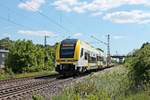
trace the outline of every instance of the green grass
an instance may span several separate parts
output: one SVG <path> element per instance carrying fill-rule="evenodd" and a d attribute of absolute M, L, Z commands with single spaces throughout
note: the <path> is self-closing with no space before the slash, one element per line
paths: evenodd
<path fill-rule="evenodd" d="M 149 90 L 149 93 L 144 91 L 145 92 L 141 92 L 134 94 L 136 95 L 131 95 L 126 98 L 129 100 L 150 100 L 150 94 L 149 95 L 150 92 Z"/>
<path fill-rule="evenodd" d="M 15 77 L 18 78 L 26 77 L 39 76 L 43 76 L 47 75 L 56 74 L 56 72 L 54 71 L 42 71 L 40 72 L 36 72 L 28 73 L 16 74 Z"/>
<path fill-rule="evenodd" d="M 128 72 L 130 72 L 126 68 L 122 66 L 117 66 L 119 67 L 115 67 L 110 70 L 105 70 L 98 74 L 92 74 L 87 78 L 86 79 L 79 82 L 75 84 L 75 85 L 64 90 L 62 94 L 58 96 L 55 96 L 51 99 L 54 100 L 148 100 L 149 96 L 148 92 L 146 95 L 144 91 L 140 91 L 136 93 L 132 93 L 129 89 L 130 89 L 131 83 L 128 77 Z M 127 92 L 130 91 L 130 93 Z M 148 90 L 149 92 L 149 89 Z"/>
<path fill-rule="evenodd" d="M 126 96 L 124 96 L 117 99 L 119 100 L 150 100 L 150 90 L 144 91 L 145 90 L 141 90 L 141 91 L 136 92 L 138 93 L 132 93 Z"/>
<path fill-rule="evenodd" d="M 2 69 L 0 69 L 0 80 L 2 80 L 14 78 L 18 78 L 29 77 L 40 76 L 44 76 L 53 74 L 57 74 L 56 73 L 55 71 L 47 71 L 35 72 L 25 73 L 17 74 L 11 73 L 13 72 L 8 73 Z"/>
<path fill-rule="evenodd" d="M 131 84 L 131 80 L 128 77 L 129 70 L 122 66 L 118 66 L 113 68 L 104 70 L 97 74 L 98 73 L 91 73 L 86 79 L 76 82 L 73 86 L 67 87 L 63 90 L 62 94 L 61 94 L 57 96 L 53 96 L 50 100 L 149 100 L 150 96 L 149 94 L 150 92 L 150 87 L 145 87 L 144 91 L 143 89 L 136 91 L 134 89 L 134 91 L 130 89 Z M 41 100 L 39 99 L 42 97 L 35 96 L 38 98 L 36 100 Z M 42 99 L 44 100 L 44 98 Z"/>
<path fill-rule="evenodd" d="M 0 80 L 8 79 L 9 78 L 13 78 L 14 76 L 14 74 L 12 73 L 7 73 L 5 70 L 1 69 L 0 70 Z"/>
<path fill-rule="evenodd" d="M 44 97 L 40 96 L 42 95 L 36 94 L 32 96 L 32 99 L 35 100 L 45 100 Z"/>

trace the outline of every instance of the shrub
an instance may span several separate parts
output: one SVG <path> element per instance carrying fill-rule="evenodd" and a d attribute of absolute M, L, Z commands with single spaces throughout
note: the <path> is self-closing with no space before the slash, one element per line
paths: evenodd
<path fill-rule="evenodd" d="M 51 47 L 48 47 L 45 51 L 45 48 L 40 45 L 36 45 L 31 42 L 33 41 L 26 40 L 28 41 L 24 40 L 18 40 L 14 42 L 13 43 L 13 44 L 9 51 L 8 57 L 6 61 L 6 66 L 8 66 L 8 68 L 13 69 L 11 70 L 15 73 L 33 72 L 37 72 L 43 70 L 52 70 L 54 65 L 53 60 L 53 55 L 51 55 L 52 49 L 51 51 Z M 47 56 L 48 57 L 47 61 L 45 61 L 45 57 Z M 48 52 L 47 54 L 44 52 Z"/>
<path fill-rule="evenodd" d="M 129 89 L 130 83 L 130 82 L 127 75 L 128 75 L 128 70 L 124 67 L 117 67 L 110 70 L 109 70 L 105 72 L 101 73 L 97 75 L 94 74 L 89 76 L 89 77 L 84 80 L 81 81 L 75 84 L 74 86 L 64 90 L 63 94 L 59 96 L 56 96 L 55 98 L 60 97 L 64 97 L 68 99 L 62 99 L 65 100 L 116 100 L 119 96 L 124 95 L 125 95 L 125 92 Z M 57 99 L 52 99 L 55 100 Z M 70 98 L 71 97 L 73 98 Z"/>
<path fill-rule="evenodd" d="M 144 44 L 143 45 L 140 49 L 135 51 L 125 59 L 125 66 L 130 69 L 130 75 L 128 76 L 131 76 L 131 80 L 133 80 L 133 86 L 137 87 L 141 86 L 145 84 L 148 84 L 150 81 L 150 44 L 148 43 Z"/>

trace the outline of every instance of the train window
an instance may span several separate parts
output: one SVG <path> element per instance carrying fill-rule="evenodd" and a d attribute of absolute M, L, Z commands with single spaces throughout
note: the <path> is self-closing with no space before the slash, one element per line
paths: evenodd
<path fill-rule="evenodd" d="M 74 54 L 74 49 L 76 48 L 72 47 L 61 47 L 60 52 L 61 55 L 59 56 L 62 58 L 73 58 Z"/>
<path fill-rule="evenodd" d="M 103 57 L 99 56 L 97 56 L 97 60 L 99 61 L 103 61 Z"/>
<path fill-rule="evenodd" d="M 97 56 L 97 61 L 99 61 L 99 56 Z"/>
<path fill-rule="evenodd" d="M 81 49 L 81 53 L 80 57 L 84 56 L 83 55 L 83 48 Z"/>
<path fill-rule="evenodd" d="M 91 58 L 89 53 L 88 58 L 88 62 L 91 62 Z"/>
<path fill-rule="evenodd" d="M 104 61 L 104 59 L 105 58 L 101 57 L 101 61 Z"/>
<path fill-rule="evenodd" d="M 63 40 L 61 43 L 60 50 L 60 58 L 73 58 L 74 56 L 75 48 L 77 40 L 75 39 L 65 39 L 67 40 Z"/>
<path fill-rule="evenodd" d="M 88 53 L 85 52 L 85 60 L 88 60 Z"/>
<path fill-rule="evenodd" d="M 94 57 L 90 57 L 89 62 L 91 63 L 95 63 L 96 62 L 96 58 Z"/>
<path fill-rule="evenodd" d="M 97 56 L 97 61 L 100 61 L 100 56 Z"/>

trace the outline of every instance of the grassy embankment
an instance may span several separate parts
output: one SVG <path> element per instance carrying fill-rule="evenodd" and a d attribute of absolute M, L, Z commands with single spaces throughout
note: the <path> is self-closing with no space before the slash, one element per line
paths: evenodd
<path fill-rule="evenodd" d="M 64 91 L 61 95 L 57 96 L 55 96 L 51 99 L 56 100 L 149 100 L 149 98 L 150 88 L 146 87 L 145 90 L 134 91 L 130 89 L 131 84 L 131 80 L 128 77 L 128 69 L 122 66 L 118 66 L 110 69 L 105 70 L 98 74 L 93 74 L 89 76 L 89 77 L 82 81 L 77 83 L 73 86 L 66 89 Z"/>
<path fill-rule="evenodd" d="M 57 72 L 53 71 L 45 71 L 37 72 L 23 73 L 19 74 L 15 74 L 12 72 L 7 72 L 1 69 L 0 70 L 0 80 L 2 80 L 14 78 L 21 78 L 26 77 L 30 77 L 34 76 L 32 77 L 37 76 L 44 76 L 54 74 Z"/>
<path fill-rule="evenodd" d="M 103 71 L 98 74 L 93 74 L 93 73 L 86 78 L 86 79 L 81 81 L 77 83 L 73 86 L 66 88 L 62 94 L 58 96 L 55 96 L 51 99 L 56 100 L 149 100 L 150 87 L 146 87 L 145 90 L 133 91 L 130 90 L 130 88 L 131 82 L 128 77 L 128 69 L 122 66 L 117 66 L 119 67 L 114 67 L 110 69 L 107 69 Z M 55 73 L 55 72 L 46 71 L 40 72 L 29 73 L 17 74 L 3 74 L 6 73 L 2 70 L 0 70 L 0 79 L 17 78 L 34 76 L 43 75 L 47 75 Z M 34 99 L 39 100 L 44 100 L 44 98 L 40 96 L 36 96 L 35 94 Z"/>

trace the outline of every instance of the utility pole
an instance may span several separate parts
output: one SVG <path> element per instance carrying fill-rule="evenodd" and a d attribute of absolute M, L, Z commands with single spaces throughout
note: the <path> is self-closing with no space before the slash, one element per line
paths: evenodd
<path fill-rule="evenodd" d="M 45 52 L 44 63 L 44 67 L 48 59 L 47 54 L 47 40 L 48 36 L 45 35 L 44 38 L 44 44 Z"/>
<path fill-rule="evenodd" d="M 44 46 L 46 49 L 46 41 L 47 43 L 46 38 L 46 34 L 44 37 Z"/>
<path fill-rule="evenodd" d="M 106 62 L 107 66 L 110 66 L 111 62 L 110 47 L 110 35 L 108 33 L 107 38 L 107 42 L 102 41 L 93 36 L 90 36 L 93 38 L 103 44 L 107 46 L 107 55 Z"/>
<path fill-rule="evenodd" d="M 107 66 L 110 66 L 111 62 L 110 47 L 110 35 L 108 33 L 107 38 Z"/>
<path fill-rule="evenodd" d="M 47 45 L 47 38 L 50 37 L 45 35 L 44 38 L 44 46 L 46 49 Z"/>

